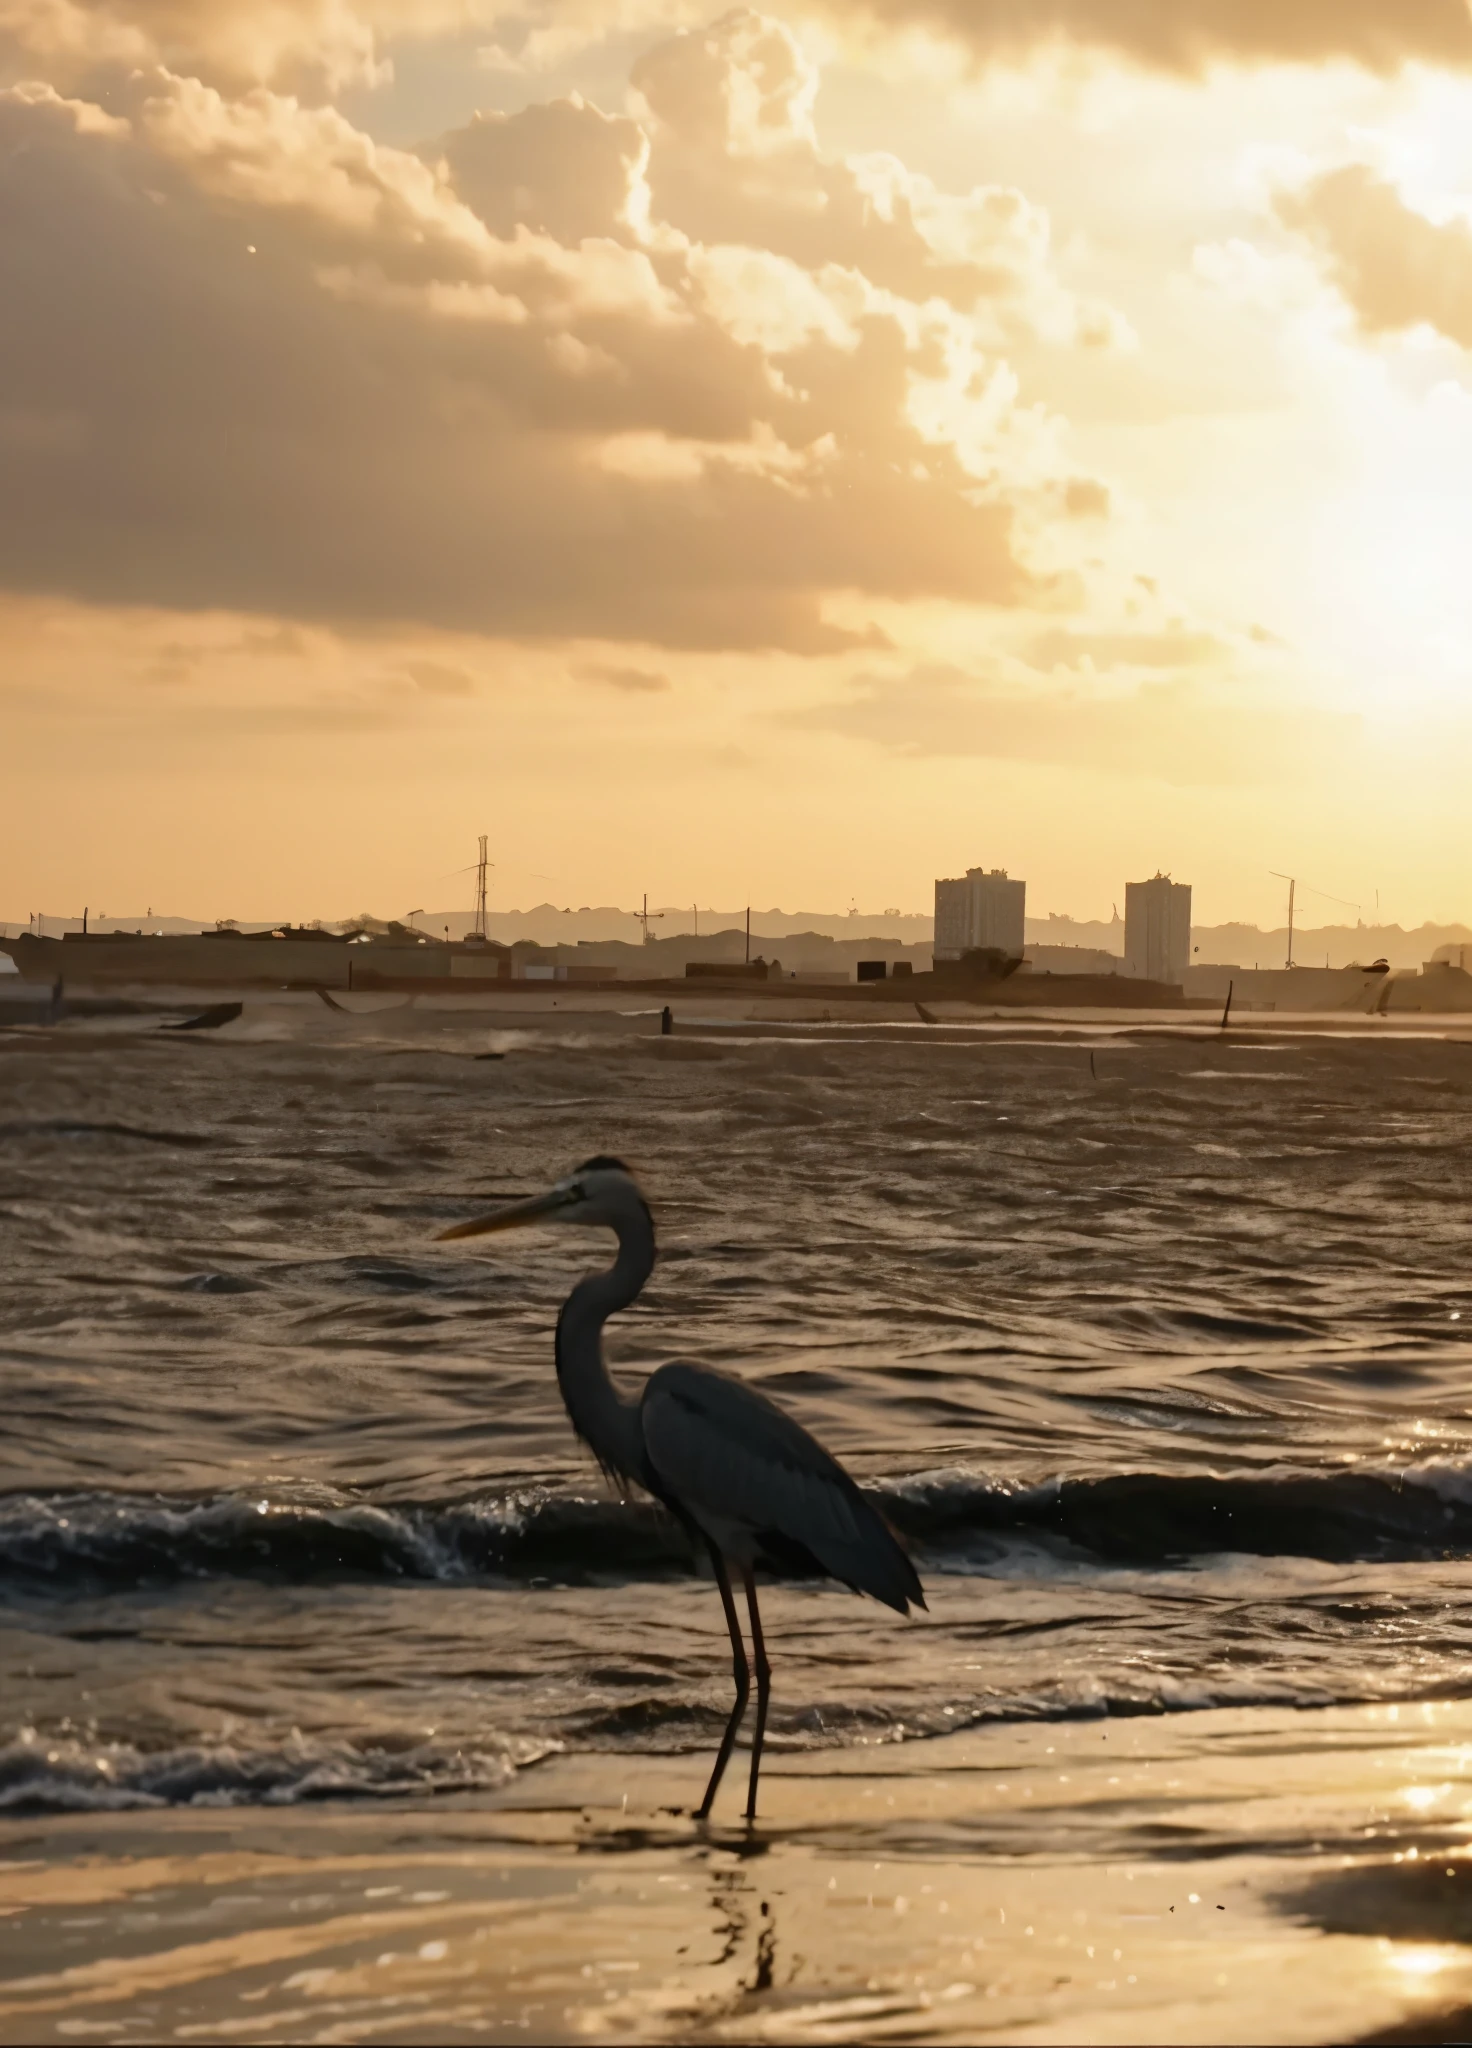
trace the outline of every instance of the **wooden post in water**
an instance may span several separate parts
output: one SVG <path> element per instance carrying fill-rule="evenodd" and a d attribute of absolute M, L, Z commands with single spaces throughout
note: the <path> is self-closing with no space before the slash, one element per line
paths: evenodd
<path fill-rule="evenodd" d="M 1228 1027 L 1234 984 L 1233 980 L 1229 978 L 1229 985 L 1220 1027 L 1223 1031 Z"/>

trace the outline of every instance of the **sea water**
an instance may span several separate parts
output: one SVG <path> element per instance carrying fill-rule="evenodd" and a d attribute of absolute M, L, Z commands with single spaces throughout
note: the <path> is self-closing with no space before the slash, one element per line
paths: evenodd
<path fill-rule="evenodd" d="M 672 1798 L 695 1795 L 730 1702 L 729 1654 L 715 1588 L 676 1526 L 645 1500 L 619 1500 L 572 1437 L 552 1370 L 552 1328 L 569 1284 L 606 1253 L 603 1239 L 567 1229 L 437 1245 L 447 1222 L 541 1189 L 591 1153 L 626 1158 L 655 1208 L 661 1257 L 643 1299 L 609 1327 L 608 1356 L 627 1387 L 671 1357 L 735 1372 L 790 1409 L 870 1488 L 917 1558 L 930 1611 L 907 1622 L 832 1585 L 781 1581 L 762 1596 L 776 1672 L 769 1741 L 778 1749 L 920 1740 L 986 1719 L 1179 1713 L 1215 1704 L 1441 1698 L 1467 1687 L 1472 1650 L 1472 1045 L 1434 1037 L 1016 1032 L 871 1041 L 836 1026 L 788 1039 L 658 1037 L 658 1020 L 547 1018 L 522 1031 L 408 1007 L 365 1019 L 263 1001 L 223 1031 L 176 1036 L 144 1022 L 0 1034 L 0 1805 L 12 1810 L 409 1794 L 495 1785 L 555 1749 L 669 1752 Z"/>

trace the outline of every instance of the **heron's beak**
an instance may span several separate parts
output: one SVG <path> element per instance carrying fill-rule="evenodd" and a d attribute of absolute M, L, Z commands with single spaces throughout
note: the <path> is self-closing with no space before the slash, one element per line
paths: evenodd
<path fill-rule="evenodd" d="M 557 1188 L 546 1194 L 457 1224 L 437 1234 L 436 1241 L 453 1240 L 506 1231 L 532 1224 L 556 1213 L 579 1198 L 571 1189 Z"/>

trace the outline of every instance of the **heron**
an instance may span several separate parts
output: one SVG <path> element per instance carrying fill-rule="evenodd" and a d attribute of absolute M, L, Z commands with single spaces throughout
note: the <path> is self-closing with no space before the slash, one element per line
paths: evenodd
<path fill-rule="evenodd" d="M 602 1356 L 602 1329 L 609 1316 L 635 1302 L 654 1268 L 656 1245 L 653 1215 L 634 1176 L 618 1158 L 591 1158 L 543 1194 L 459 1223 L 439 1234 L 441 1241 L 470 1238 L 543 1223 L 611 1230 L 618 1242 L 615 1263 L 578 1281 L 559 1312 L 554 1349 L 558 1383 L 573 1429 L 612 1478 L 645 1491 L 674 1515 L 710 1557 L 732 1647 L 735 1699 L 696 1820 L 708 1819 L 748 1705 L 751 1674 L 732 1588 L 733 1573 L 743 1584 L 748 1609 L 757 1694 L 745 1819 L 754 1821 L 772 1679 L 753 1576 L 758 1562 L 834 1579 L 904 1614 L 926 1604 L 917 1571 L 888 1523 L 836 1458 L 783 1409 L 741 1380 L 699 1365 L 669 1362 L 650 1374 L 636 1399 L 619 1390 Z"/>

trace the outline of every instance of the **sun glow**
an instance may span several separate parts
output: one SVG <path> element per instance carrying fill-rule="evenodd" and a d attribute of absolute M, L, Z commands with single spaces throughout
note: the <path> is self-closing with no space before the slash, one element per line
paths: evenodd
<path fill-rule="evenodd" d="M 0 82 L 0 286 L 12 306 L 0 444 L 27 533 L 0 611 L 0 715 L 19 774 L 0 809 L 1 916 L 88 897 L 102 849 L 140 902 L 200 886 L 229 908 L 336 914 L 360 890 L 417 901 L 451 815 L 475 813 L 479 761 L 515 749 L 502 826 L 571 893 L 926 902 L 936 873 L 984 854 L 1103 914 L 1106 873 L 1189 870 L 1203 915 L 1269 915 L 1267 869 L 1284 861 L 1392 893 L 1400 916 L 1456 915 L 1472 869 L 1438 817 L 1472 742 L 1472 208 L 1472 81 L 1425 11 L 1173 8 L 1064 8 L 1070 29 L 1035 33 L 1024 10 L 883 8 L 862 32 L 829 0 L 798 14 L 640 3 L 638 38 L 614 49 L 588 0 L 566 32 L 546 0 L 528 0 L 500 61 L 473 69 L 432 8 L 272 9 L 250 0 L 190 11 L 98 0 L 117 33 L 81 64 L 19 17 L 16 83 Z M 74 299 L 32 287 L 28 248 L 113 246 L 136 299 L 125 320 L 84 265 Z M 133 339 L 168 328 L 174 375 Z M 251 447 L 248 490 L 211 450 Z M 263 804 L 285 823 L 269 850 L 251 825 Z M 182 854 L 197 816 L 215 872 Z M 362 831 L 366 792 L 383 789 L 382 826 Z"/>
<path fill-rule="evenodd" d="M 1401 1945 L 1386 1943 L 1386 1965 L 1412 1987 L 1427 1983 L 1458 1963 L 1465 1961 L 1465 1953 L 1455 1948 L 1426 1945 Z"/>

